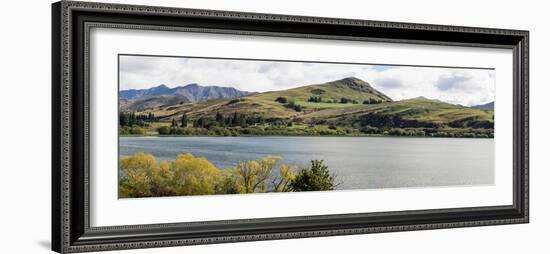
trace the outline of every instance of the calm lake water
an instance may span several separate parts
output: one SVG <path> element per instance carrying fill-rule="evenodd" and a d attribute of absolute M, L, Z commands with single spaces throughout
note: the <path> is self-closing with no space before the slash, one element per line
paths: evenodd
<path fill-rule="evenodd" d="M 142 151 L 151 153 L 161 160 L 174 160 L 178 153 L 191 153 L 196 156 L 205 157 L 219 168 L 235 167 L 240 161 L 257 160 L 268 155 L 281 155 L 286 163 L 293 163 L 303 167 L 308 165 L 310 160 L 323 159 L 331 170 L 338 175 L 342 183 L 337 189 L 360 189 L 443 186 L 494 184 L 494 139 L 435 138 L 381 137 L 120 137 L 120 156 L 127 156 Z"/>

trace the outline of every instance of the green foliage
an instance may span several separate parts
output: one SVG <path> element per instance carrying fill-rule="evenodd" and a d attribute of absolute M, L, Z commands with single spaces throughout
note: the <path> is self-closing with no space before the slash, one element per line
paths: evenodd
<path fill-rule="evenodd" d="M 131 127 L 127 126 L 122 126 L 124 127 L 119 128 L 119 134 L 122 135 L 145 135 L 147 130 L 142 127 L 135 126 Z"/>
<path fill-rule="evenodd" d="M 422 98 L 394 101 L 383 96 L 373 96 L 369 93 L 355 95 L 346 91 L 346 86 L 316 86 L 305 89 L 294 89 L 284 92 L 272 92 L 253 95 L 238 99 L 239 103 L 230 106 L 226 106 L 227 100 L 213 100 L 206 102 L 190 103 L 173 109 L 165 108 L 160 112 L 162 122 L 151 113 L 139 113 L 127 112 L 120 115 L 119 135 L 144 135 L 156 132 L 160 135 L 196 135 L 219 136 L 261 135 L 306 136 L 400 136 L 493 138 L 494 134 L 494 112 L 470 108 Z M 322 96 L 311 92 L 322 87 Z M 359 105 L 358 99 L 368 105 Z"/>
<path fill-rule="evenodd" d="M 156 121 L 158 120 L 153 113 L 150 112 L 146 114 L 137 114 L 134 112 L 120 112 L 119 115 L 119 126 L 123 127 L 127 126 L 129 127 L 133 127 L 138 126 L 143 127 L 148 125 L 147 123 Z"/>
<path fill-rule="evenodd" d="M 309 168 L 301 169 L 295 177 L 291 182 L 290 185 L 293 191 L 320 191 L 333 190 L 336 186 L 334 176 L 330 174 L 329 170 L 322 160 L 312 160 Z"/>
<path fill-rule="evenodd" d="M 345 104 L 346 104 L 351 100 L 345 97 L 341 97 L 340 99 L 340 103 Z"/>
<path fill-rule="evenodd" d="M 171 132 L 171 128 L 170 128 L 166 126 L 160 126 L 162 127 L 158 127 L 157 130 L 160 135 L 169 135 Z"/>
<path fill-rule="evenodd" d="M 221 126 L 225 125 L 225 123 L 224 116 L 219 112 L 217 112 L 216 115 L 216 122 L 221 125 L 223 125 Z"/>
<path fill-rule="evenodd" d="M 378 100 L 373 98 L 369 98 L 369 99 L 363 101 L 363 104 L 378 104 L 383 102 L 382 100 Z"/>
<path fill-rule="evenodd" d="M 287 103 L 288 101 L 286 97 L 285 97 L 280 96 L 276 98 L 275 101 L 283 104 Z"/>
<path fill-rule="evenodd" d="M 180 127 L 185 128 L 187 127 L 188 123 L 189 119 L 188 121 L 188 118 L 186 114 L 183 114 L 181 120 Z"/>
<path fill-rule="evenodd" d="M 310 97 L 308 100 L 308 102 L 312 102 L 317 103 L 323 102 L 323 100 L 321 96 L 316 97 L 315 95 L 314 97 Z"/>
<path fill-rule="evenodd" d="M 297 112 L 301 112 L 302 108 L 300 104 L 297 104 L 293 101 L 289 101 L 286 105 L 285 103 L 285 107 L 295 110 Z"/>

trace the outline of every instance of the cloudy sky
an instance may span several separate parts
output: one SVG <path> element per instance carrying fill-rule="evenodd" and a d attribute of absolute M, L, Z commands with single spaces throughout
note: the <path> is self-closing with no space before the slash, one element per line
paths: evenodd
<path fill-rule="evenodd" d="M 198 58 L 133 56 L 121 55 L 119 68 L 120 76 L 120 90 L 148 88 L 164 84 L 170 87 L 181 86 L 192 83 L 203 85 L 212 85 L 233 87 L 240 90 L 255 92 L 261 92 L 286 89 L 341 79 L 347 77 L 357 77 L 369 83 L 374 87 L 392 98 L 398 100 L 422 96 L 433 99 L 437 99 L 451 103 L 471 106 L 494 101 L 495 91 L 494 70 L 481 69 L 421 67 L 383 65 L 343 64 L 288 62 L 283 62 L 247 60 L 211 59 Z"/>

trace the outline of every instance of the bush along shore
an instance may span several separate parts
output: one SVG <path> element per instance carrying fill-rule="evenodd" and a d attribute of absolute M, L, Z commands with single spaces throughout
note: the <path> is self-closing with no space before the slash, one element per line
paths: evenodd
<path fill-rule="evenodd" d="M 216 114 L 215 118 L 200 117 L 191 121 L 185 114 L 177 121 L 173 118 L 171 122 L 161 122 L 153 115 L 138 116 L 122 114 L 118 133 L 123 136 L 130 136 L 134 135 L 145 136 L 401 136 L 424 137 L 452 137 L 475 138 L 493 138 L 493 122 L 477 121 L 469 121 L 453 122 L 450 126 L 413 120 L 405 120 L 399 117 L 382 117 L 375 114 L 366 115 L 354 124 L 346 125 L 322 121 L 315 124 L 307 124 L 280 119 L 265 119 L 261 117 L 252 117 L 236 113 L 230 116 L 225 116 L 221 114 Z"/>
<path fill-rule="evenodd" d="M 235 167 L 221 170 L 217 168 L 204 157 L 196 157 L 189 153 L 177 155 L 174 161 L 159 161 L 151 154 L 140 152 L 120 160 L 119 181 L 119 198 L 126 198 L 174 196 L 257 193 L 280 192 L 315 191 L 323 191 L 334 190 L 337 186 L 337 176 L 331 172 L 322 160 L 311 160 L 309 167 L 300 168 L 295 165 L 281 163 L 283 158 L 279 156 L 267 156 L 258 160 L 253 160 L 241 162 Z"/>

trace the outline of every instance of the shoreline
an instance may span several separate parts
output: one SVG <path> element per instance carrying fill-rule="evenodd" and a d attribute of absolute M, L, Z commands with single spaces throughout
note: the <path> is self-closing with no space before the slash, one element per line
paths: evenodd
<path fill-rule="evenodd" d="M 127 138 L 138 137 L 157 137 L 161 138 L 166 137 L 217 137 L 221 138 L 228 137 L 226 138 L 235 137 L 245 137 L 249 138 L 256 137 L 329 137 L 352 138 L 365 138 L 369 137 L 384 138 L 438 138 L 453 139 L 451 138 L 460 139 L 494 139 L 494 137 L 449 137 L 427 136 L 403 136 L 381 135 L 347 135 L 343 136 L 339 135 L 240 135 L 234 136 L 212 135 L 141 135 L 138 134 L 134 135 L 119 135 L 119 137 Z"/>

